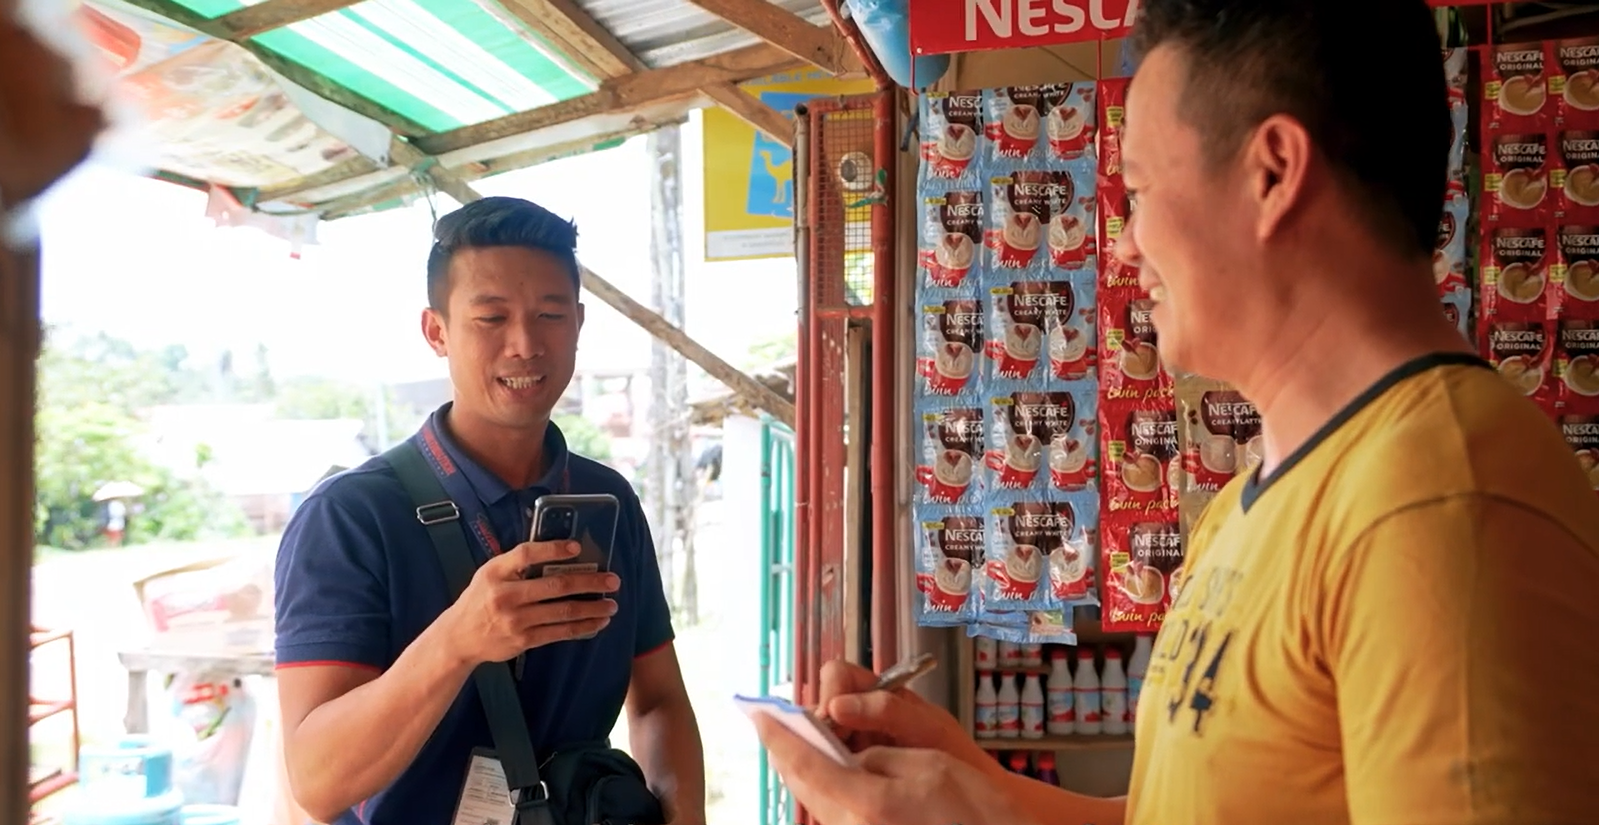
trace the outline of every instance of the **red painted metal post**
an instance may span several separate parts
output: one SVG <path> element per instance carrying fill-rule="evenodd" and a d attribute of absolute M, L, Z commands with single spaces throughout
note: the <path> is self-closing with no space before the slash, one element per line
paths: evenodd
<path fill-rule="evenodd" d="M 802 246 L 797 249 L 797 353 L 794 383 L 796 413 L 794 435 L 795 463 L 794 510 L 795 549 L 791 579 L 795 589 L 793 601 L 793 700 L 803 701 L 807 675 L 805 601 L 804 560 L 810 540 L 809 519 L 810 506 L 809 481 L 810 464 L 806 458 L 810 436 L 810 373 L 813 368 L 808 355 L 808 344 L 813 315 L 811 292 L 814 273 L 812 265 L 813 241 L 809 228 L 813 225 L 811 209 L 806 205 L 815 200 L 808 173 L 811 156 L 812 117 L 802 105 L 796 115 L 796 197 L 805 199 L 795 217 L 800 224 L 796 240 Z"/>
<path fill-rule="evenodd" d="M 819 446 L 820 495 L 817 519 L 820 531 L 816 541 L 818 636 L 817 659 L 818 667 L 825 662 L 845 657 L 845 638 L 852 629 L 845 626 L 844 570 L 845 470 L 848 459 L 845 438 L 847 416 L 845 387 L 847 322 L 844 318 L 832 318 L 819 322 L 821 354 L 817 375 L 820 410 L 816 440 Z M 842 281 L 843 267 L 841 259 L 837 271 Z"/>
<path fill-rule="evenodd" d="M 802 356 L 799 360 L 807 363 L 805 374 L 806 415 L 802 425 L 805 435 L 802 452 L 797 452 L 798 462 L 806 466 L 803 494 L 807 504 L 803 514 L 805 541 L 796 551 L 796 630 L 798 647 L 796 698 L 807 705 L 815 701 L 818 687 L 814 679 L 821 665 L 817 657 L 819 617 L 816 611 L 818 570 L 816 549 L 820 541 L 820 439 L 822 431 L 820 413 L 821 334 L 820 301 L 826 269 L 822 259 L 826 229 L 821 222 L 821 203 L 824 193 L 819 183 L 819 169 L 824 165 L 823 136 L 825 129 L 825 113 L 819 109 L 811 109 L 809 118 L 807 219 L 810 229 L 808 262 L 802 311 L 805 337 L 800 343 Z"/>
<path fill-rule="evenodd" d="M 897 623 L 901 590 L 897 575 L 898 544 L 896 534 L 897 495 L 896 436 L 896 313 L 895 206 L 897 159 L 897 93 L 891 89 L 879 92 L 874 103 L 874 164 L 886 174 L 884 199 L 872 209 L 873 294 L 871 396 L 871 557 L 872 561 L 871 632 L 874 665 L 879 671 L 897 662 Z"/>

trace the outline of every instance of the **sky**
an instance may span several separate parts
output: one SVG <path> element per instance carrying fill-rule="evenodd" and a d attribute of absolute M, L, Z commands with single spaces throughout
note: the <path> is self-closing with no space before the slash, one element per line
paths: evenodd
<path fill-rule="evenodd" d="M 445 366 L 423 342 L 419 328 L 432 212 L 425 201 L 404 209 L 321 224 L 317 243 L 293 259 L 288 243 L 252 229 L 216 228 L 205 215 L 205 194 L 90 162 L 58 185 L 39 205 L 43 252 L 42 313 L 45 321 L 88 334 L 104 332 L 149 348 L 181 343 L 199 358 L 230 348 L 246 359 L 264 342 L 274 375 L 321 375 L 372 384 L 445 377 Z M 526 197 L 578 222 L 580 260 L 647 306 L 650 298 L 650 194 L 646 140 L 640 136 L 613 150 L 558 161 L 474 183 L 482 194 Z M 702 144 L 697 114 L 682 132 L 687 332 L 713 351 L 737 365 L 751 346 L 794 326 L 797 283 L 793 258 L 717 263 L 703 262 Z M 650 336 L 589 294 L 587 320 L 580 344 L 579 369 L 647 369 L 651 355 Z M 455 208 L 448 196 L 439 196 L 440 213 Z"/>

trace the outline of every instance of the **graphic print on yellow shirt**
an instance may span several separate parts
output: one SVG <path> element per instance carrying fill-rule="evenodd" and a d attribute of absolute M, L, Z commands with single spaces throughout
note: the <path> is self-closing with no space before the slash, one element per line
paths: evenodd
<path fill-rule="evenodd" d="M 1185 560 L 1185 579 L 1159 633 L 1137 713 L 1137 742 L 1127 821 L 1139 825 L 1575 825 L 1599 821 L 1599 640 L 1599 505 L 1554 424 L 1474 356 L 1435 355 L 1409 363 L 1366 392 L 1266 479 L 1238 478 L 1219 494 L 1193 528 Z"/>

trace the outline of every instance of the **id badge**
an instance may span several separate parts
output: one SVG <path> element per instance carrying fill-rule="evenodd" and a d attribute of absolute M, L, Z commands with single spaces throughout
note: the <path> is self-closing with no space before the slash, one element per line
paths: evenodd
<path fill-rule="evenodd" d="M 515 807 L 510 797 L 507 780 L 501 763 L 493 751 L 483 748 L 475 748 L 472 753 L 452 825 L 513 825 L 515 818 Z"/>

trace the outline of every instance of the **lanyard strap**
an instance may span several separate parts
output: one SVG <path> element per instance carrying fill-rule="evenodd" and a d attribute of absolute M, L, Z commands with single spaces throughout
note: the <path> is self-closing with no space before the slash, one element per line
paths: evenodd
<path fill-rule="evenodd" d="M 408 440 L 432 483 L 431 488 L 439 490 L 434 500 L 446 499 L 454 503 L 462 531 L 475 542 L 478 549 L 478 564 L 502 552 L 498 536 L 477 493 L 463 472 L 445 451 L 436 421 L 430 418 L 419 431 Z"/>
<path fill-rule="evenodd" d="M 537 762 L 516 685 L 509 666 L 502 662 L 481 663 L 473 673 L 512 799 L 517 809 L 516 825 L 548 825 L 553 822 L 547 787 L 540 779 Z M 414 502 L 417 520 L 425 526 L 437 553 L 453 599 L 458 598 L 470 582 L 478 565 L 470 550 L 466 525 L 457 523 L 463 520 L 462 502 L 470 506 L 477 502 L 474 494 L 462 501 L 454 500 L 445 489 L 450 479 L 435 462 L 428 461 L 427 448 L 408 439 L 383 454 Z"/>

